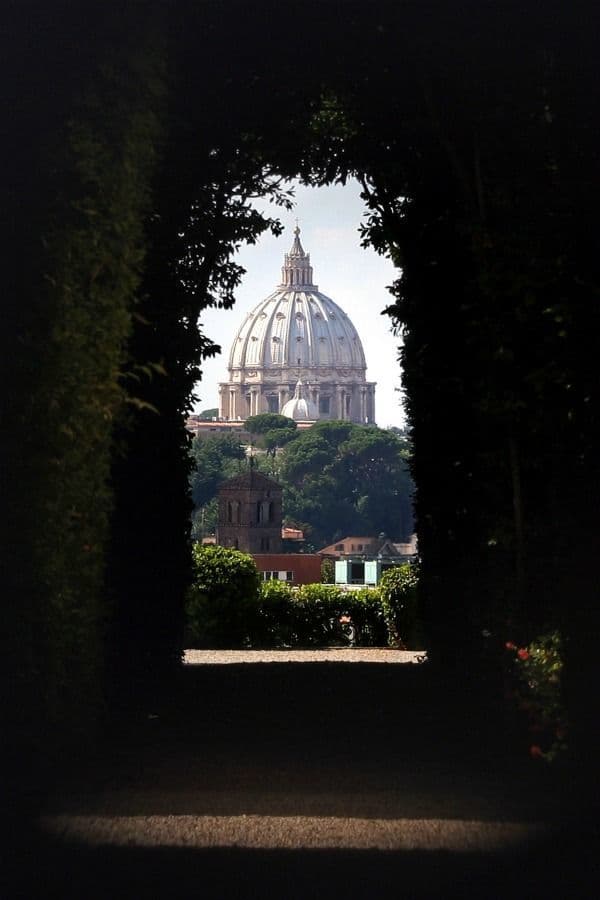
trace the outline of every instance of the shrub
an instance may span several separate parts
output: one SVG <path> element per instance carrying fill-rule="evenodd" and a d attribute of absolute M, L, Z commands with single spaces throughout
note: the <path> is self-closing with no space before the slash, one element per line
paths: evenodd
<path fill-rule="evenodd" d="M 239 551 L 218 546 L 206 546 L 196 545 L 193 550 L 194 581 L 189 591 L 186 609 L 189 640 L 194 647 L 213 647 L 218 648 L 247 646 L 256 623 L 260 578 L 252 557 Z"/>
<path fill-rule="evenodd" d="M 262 583 L 259 594 L 257 613 L 254 619 L 254 629 L 251 636 L 251 643 L 253 647 L 291 647 L 298 643 L 295 627 L 294 602 L 294 593 L 292 588 L 288 583 L 274 580 Z"/>
<path fill-rule="evenodd" d="M 356 628 L 356 639 L 358 644 L 364 646 L 380 646 L 388 644 L 388 633 L 381 601 L 381 596 L 379 588 L 364 588 L 360 590 L 346 592 L 345 596 L 348 613 L 350 614 Z"/>
<path fill-rule="evenodd" d="M 335 569 L 334 562 L 330 559 L 324 558 L 321 564 L 321 583 L 326 584 L 333 584 L 335 580 Z"/>
<path fill-rule="evenodd" d="M 418 568 L 408 563 L 385 571 L 379 585 L 382 611 L 388 633 L 388 642 L 390 646 L 404 647 L 406 642 L 411 643 L 417 620 L 418 578 Z"/>
<path fill-rule="evenodd" d="M 388 634 L 378 589 L 367 589 L 347 591 L 335 586 L 318 584 L 305 585 L 295 589 L 282 582 L 272 581 L 263 584 L 260 591 L 258 611 L 254 619 L 250 642 L 252 647 L 323 647 L 349 643 L 348 635 L 341 626 L 340 618 L 349 615 L 353 628 L 353 643 L 360 646 L 380 646 L 388 643 Z"/>
<path fill-rule="evenodd" d="M 510 695 L 523 719 L 526 730 L 530 756 L 534 759 L 543 759 L 550 763 L 563 754 L 567 748 L 567 737 L 568 725 L 562 697 L 561 679 L 563 666 L 563 651 L 560 633 L 555 630 L 539 636 L 526 645 L 519 647 L 512 641 L 506 643 L 506 650 L 511 654 L 510 677 L 512 684 Z"/>
<path fill-rule="evenodd" d="M 336 627 L 340 617 L 345 611 L 346 607 L 345 592 L 333 585 L 313 584 L 299 586 L 296 596 L 295 610 L 296 616 L 296 629 L 302 644 L 308 646 L 326 646 L 334 642 L 336 638 Z"/>
<path fill-rule="evenodd" d="M 362 646 L 398 645 L 397 622 L 406 617 L 402 592 L 395 587 L 395 593 L 385 603 L 378 587 L 347 591 L 334 585 L 310 584 L 295 588 L 286 583 L 275 580 L 262 582 L 251 557 L 238 551 L 216 546 L 201 547 L 197 545 L 193 551 L 195 576 L 187 602 L 188 646 L 221 648 L 232 647 L 270 648 L 277 647 L 322 647 L 349 644 L 350 636 L 343 626 L 343 617 L 348 617 L 352 643 Z M 389 621 L 396 630 L 390 631 Z"/>

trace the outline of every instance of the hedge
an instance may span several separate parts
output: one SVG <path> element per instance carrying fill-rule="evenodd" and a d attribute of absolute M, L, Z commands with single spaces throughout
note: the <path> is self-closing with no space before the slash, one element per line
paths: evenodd
<path fill-rule="evenodd" d="M 411 641 L 414 623 L 417 575 L 409 565 L 392 570 L 397 575 L 387 580 L 388 586 L 384 593 L 379 587 L 346 591 L 337 586 L 320 584 L 308 584 L 296 588 L 284 582 L 270 581 L 260 584 L 257 570 L 251 557 L 237 551 L 216 547 L 195 549 L 196 578 L 188 603 L 188 644 L 195 647 L 304 648 L 353 644 L 357 646 L 403 646 Z M 208 586 L 210 566 L 214 576 L 209 590 Z M 410 605 L 410 630 L 408 613 L 404 609 Z M 350 620 L 345 629 L 343 621 L 346 617 Z"/>

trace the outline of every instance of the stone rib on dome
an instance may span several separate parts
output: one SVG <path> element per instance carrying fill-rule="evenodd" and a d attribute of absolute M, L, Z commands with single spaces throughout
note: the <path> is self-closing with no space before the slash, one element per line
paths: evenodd
<path fill-rule="evenodd" d="M 220 417 L 241 419 L 263 411 L 280 412 L 291 397 L 300 377 L 304 380 L 306 397 L 317 417 L 350 419 L 354 421 L 374 421 L 374 384 L 366 382 L 366 361 L 361 340 L 349 317 L 337 303 L 321 292 L 313 282 L 313 269 L 300 241 L 300 229 L 296 226 L 292 248 L 285 254 L 281 283 L 275 291 L 248 313 L 235 335 L 229 357 L 229 381 L 220 385 Z"/>
<path fill-rule="evenodd" d="M 268 368 L 289 366 L 303 368 L 342 366 L 366 370 L 366 362 L 362 343 L 354 326 L 342 309 L 330 298 L 316 291 L 284 290 L 278 289 L 249 313 L 234 338 L 229 359 L 229 369 L 259 366 Z"/>

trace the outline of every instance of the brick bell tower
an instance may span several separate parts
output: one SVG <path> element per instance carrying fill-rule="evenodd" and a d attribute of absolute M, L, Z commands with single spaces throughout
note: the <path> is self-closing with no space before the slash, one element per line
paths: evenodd
<path fill-rule="evenodd" d="M 282 526 L 282 488 L 276 481 L 251 468 L 248 472 L 234 477 L 223 483 L 218 493 L 218 515 L 216 535 L 217 544 L 253 554 L 282 552 L 281 530 Z"/>

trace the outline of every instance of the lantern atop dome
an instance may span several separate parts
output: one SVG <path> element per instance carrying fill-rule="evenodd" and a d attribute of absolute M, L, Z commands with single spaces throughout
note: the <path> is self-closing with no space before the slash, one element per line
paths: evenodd
<path fill-rule="evenodd" d="M 284 264 L 282 268 L 282 280 L 281 287 L 308 288 L 316 291 L 319 287 L 313 284 L 313 270 L 310 264 L 310 254 L 305 253 L 300 240 L 300 229 L 297 223 L 294 232 L 294 240 L 291 249 L 284 257 Z"/>

